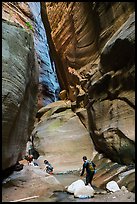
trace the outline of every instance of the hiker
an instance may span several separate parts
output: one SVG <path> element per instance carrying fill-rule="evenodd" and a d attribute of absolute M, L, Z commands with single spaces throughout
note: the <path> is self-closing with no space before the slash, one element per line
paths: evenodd
<path fill-rule="evenodd" d="M 47 173 L 52 174 L 53 173 L 53 169 L 52 165 L 47 161 L 49 160 L 44 160 L 45 168 L 43 169 L 45 172 L 45 169 Z"/>
<path fill-rule="evenodd" d="M 31 139 L 29 139 L 27 143 L 26 151 L 26 155 L 25 158 L 28 162 L 28 164 L 31 163 L 35 166 L 38 166 L 38 164 L 37 160 L 39 156 L 40 156 L 38 151 L 35 149 L 33 144 L 32 143 Z"/>
<path fill-rule="evenodd" d="M 29 158 L 31 155 L 32 159 L 32 165 L 36 166 L 40 166 L 38 164 L 37 158 L 38 160 L 39 155 L 40 156 L 38 151 L 33 147 L 32 147 L 30 151 L 30 153 Z"/>
<path fill-rule="evenodd" d="M 80 176 L 84 176 L 83 175 L 85 171 L 86 168 L 86 181 L 85 185 L 86 185 L 90 184 L 92 187 L 92 180 L 95 173 L 95 167 L 96 165 L 92 162 L 94 161 L 87 160 L 87 157 L 85 156 L 83 156 L 83 160 L 84 164 L 83 162 L 83 168 Z"/>
<path fill-rule="evenodd" d="M 34 148 L 33 149 L 32 153 L 33 155 L 33 162 L 34 166 L 39 166 L 38 161 L 39 160 L 37 160 L 40 155 L 38 151 Z"/>
<path fill-rule="evenodd" d="M 33 155 L 25 155 L 25 159 L 27 160 L 28 164 L 28 165 L 31 164 L 32 160 L 33 162 Z"/>
<path fill-rule="evenodd" d="M 32 153 L 31 152 L 33 147 L 31 139 L 28 139 L 28 141 L 26 147 L 26 153 L 27 157 L 28 155 L 32 155 Z"/>
<path fill-rule="evenodd" d="M 34 132 L 32 132 L 30 138 L 32 142 L 33 147 L 34 145 L 34 140 L 37 135 L 38 131 L 37 130 Z"/>

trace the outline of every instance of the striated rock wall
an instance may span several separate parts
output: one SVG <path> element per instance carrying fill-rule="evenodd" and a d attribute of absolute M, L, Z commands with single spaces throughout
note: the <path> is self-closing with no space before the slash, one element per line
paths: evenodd
<path fill-rule="evenodd" d="M 105 44 L 120 27 L 128 18 L 130 14 L 134 11 L 134 4 L 127 2 L 120 3 L 120 2 L 115 3 L 103 2 L 94 4 L 89 2 L 60 2 L 56 3 L 52 2 L 47 2 L 46 4 L 48 17 L 50 25 L 51 31 L 51 35 L 53 39 L 54 44 L 58 54 L 61 58 L 67 79 L 67 83 L 69 83 L 67 89 L 69 90 L 70 86 L 74 86 L 77 84 L 85 83 L 93 74 L 94 78 L 100 76 L 100 72 L 98 72 L 98 64 L 100 60 L 100 54 L 102 49 Z M 64 78 L 66 80 L 65 75 Z"/>
<path fill-rule="evenodd" d="M 128 164 L 134 162 L 135 156 L 134 152 L 135 148 L 134 144 L 135 132 L 135 68 L 134 64 L 135 58 L 134 46 L 135 42 L 135 25 L 134 2 L 49 2 L 45 3 L 33 2 L 2 2 L 2 18 L 14 23 L 20 27 L 25 28 L 27 32 L 32 33 L 34 40 L 34 44 L 39 65 L 39 83 L 38 108 L 57 100 L 58 97 L 59 87 L 56 75 L 57 70 L 59 82 L 61 86 L 60 99 L 71 99 L 71 108 L 79 117 L 84 126 L 88 126 L 89 132 L 97 151 L 106 155 L 111 159 L 120 163 Z M 12 96 L 8 93 L 3 91 L 3 124 L 4 128 L 3 133 L 3 150 L 3 155 L 6 160 L 4 162 L 5 168 L 13 164 L 18 159 L 15 150 L 18 145 L 25 145 L 22 141 L 27 137 L 30 132 L 23 129 L 22 120 L 29 121 L 27 112 L 20 111 L 18 115 L 15 107 L 19 106 L 17 102 L 13 103 L 14 112 L 11 112 L 12 104 L 12 99 L 16 101 L 16 97 L 21 95 L 15 92 L 14 97 L 7 99 Z M 22 99 L 22 105 L 26 99 L 28 101 L 22 106 L 24 110 L 30 109 L 28 104 L 26 109 L 25 105 L 30 103 L 31 93 L 28 94 L 30 90 L 26 88 L 27 93 L 22 91 L 25 95 Z M 30 67 L 36 63 L 33 58 L 34 52 L 30 53 L 28 58 L 24 58 L 23 51 L 18 58 L 30 59 L 28 63 Z M 17 40 L 21 39 L 17 34 L 14 39 L 8 34 L 13 43 L 9 49 L 17 48 L 19 50 Z M 4 38 L 3 48 L 5 53 L 3 59 L 6 55 L 13 56 L 8 54 L 8 47 L 7 43 L 8 39 Z M 13 69 L 8 69 L 9 72 L 14 73 L 13 65 L 19 66 L 15 63 L 10 60 Z M 47 41 L 45 30 L 48 34 L 48 40 L 50 40 L 50 51 Z M 4 91 L 7 87 L 7 80 L 3 82 Z M 8 108 L 4 104 L 4 100 L 8 100 Z M 24 62 L 23 67 L 27 69 L 28 64 Z M 17 140 L 17 135 L 21 135 L 22 139 Z M 25 90 L 26 83 L 20 88 Z M 22 37 L 22 43 L 26 46 L 25 42 Z M 31 90 L 37 91 L 32 85 Z M 31 103 L 32 112 L 34 107 L 33 103 Z M 21 69 L 19 74 L 24 74 Z M 85 107 L 88 111 L 86 116 Z M 14 123 L 9 127 L 11 121 Z M 9 118 L 13 119 L 8 123 Z M 36 97 L 34 92 L 32 97 Z M 8 135 L 12 135 L 9 140 Z M 15 83 L 15 79 L 13 79 L 13 84 Z M 16 121 L 13 120 L 16 115 Z M 11 118 L 8 114 L 11 113 Z M 15 56 L 19 54 L 19 51 Z M 8 66 L 4 64 L 4 67 Z"/>
<path fill-rule="evenodd" d="M 89 118 L 92 123 L 90 123 L 90 133 L 95 143 L 98 150 L 103 150 L 107 156 L 111 155 L 112 158 L 120 163 L 126 163 L 135 162 L 135 148 L 134 144 L 135 138 L 135 64 L 134 66 L 135 58 L 134 44 L 135 40 L 135 31 L 134 27 L 135 19 L 134 12 L 123 25 L 119 29 L 106 44 L 102 51 L 99 65 L 102 76 L 95 82 L 90 81 L 88 91 L 88 98 L 89 102 L 87 107 L 88 113 Z M 104 149 L 104 141 L 106 147 Z"/>
<path fill-rule="evenodd" d="M 30 9 L 31 15 L 32 13 L 32 17 L 34 28 L 34 39 L 35 47 L 39 63 L 39 85 L 38 104 L 38 108 L 40 108 L 48 104 L 57 100 L 58 100 L 58 96 L 60 89 L 56 73 L 55 64 L 52 57 L 48 42 L 47 37 L 46 31 L 43 24 L 41 16 L 41 6 L 40 2 L 27 2 Z"/>
<path fill-rule="evenodd" d="M 3 170 L 15 164 L 18 159 L 20 159 L 26 145 L 27 140 L 31 133 L 34 123 L 37 109 L 51 102 L 56 101 L 58 97 L 59 87 L 55 69 L 54 63 L 51 57 L 46 36 L 46 33 L 42 23 L 41 16 L 40 2 L 2 2 L 2 19 L 4 19 L 3 28 L 3 42 L 2 46 L 3 50 L 2 63 L 3 70 L 2 75 L 3 79 L 2 86 L 3 101 L 2 102 L 3 119 L 2 124 L 3 130 L 2 148 L 3 152 L 2 157 L 2 162 Z M 37 65 L 35 64 L 36 58 L 38 61 Z M 35 100 L 37 96 L 39 100 Z M 37 86 L 39 82 L 39 88 Z"/>
<path fill-rule="evenodd" d="M 33 128 L 36 112 L 36 97 L 38 89 L 38 66 L 35 54 L 34 48 L 33 39 L 32 35 L 15 23 L 10 23 L 4 20 L 2 22 L 2 168 L 3 170 L 14 165 L 22 156 L 25 149 L 27 140 Z"/>
<path fill-rule="evenodd" d="M 45 3 L 51 30 L 51 34 L 56 50 L 62 61 L 62 69 L 65 70 L 65 76 L 59 79 L 60 81 L 65 80 L 61 83 L 67 85 L 67 87 L 62 87 L 63 90 L 60 95 L 61 99 L 67 98 L 71 100 L 75 110 L 80 107 L 86 107 L 88 115 L 89 131 L 97 150 L 104 153 L 111 159 L 120 163 L 128 164 L 135 161 L 135 148 L 134 144 L 135 134 L 135 68 L 135 54 L 134 50 L 135 42 L 135 25 L 134 2 L 52 2 Z"/>
<path fill-rule="evenodd" d="M 46 31 L 43 25 L 43 23 L 41 17 L 41 6 L 40 2 L 3 2 L 2 7 L 2 18 L 7 20 L 11 22 L 15 22 L 25 29 L 33 34 L 34 42 L 34 44 L 39 65 L 39 81 L 38 102 L 38 109 L 48 104 L 57 100 L 58 100 L 58 94 L 60 90 L 60 86 L 59 85 L 55 68 L 55 63 L 51 54 L 50 48 L 48 44 Z"/>

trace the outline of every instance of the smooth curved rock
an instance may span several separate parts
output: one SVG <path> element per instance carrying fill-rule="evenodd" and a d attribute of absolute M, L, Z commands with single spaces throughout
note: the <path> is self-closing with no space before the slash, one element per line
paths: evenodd
<path fill-rule="evenodd" d="M 27 139 L 33 128 L 35 118 L 36 110 L 36 97 L 38 89 L 38 66 L 37 61 L 35 57 L 34 45 L 32 36 L 23 29 L 19 25 L 5 21 L 2 21 L 2 39 L 3 43 L 2 50 L 2 168 L 3 170 L 14 165 L 21 158 L 24 153 Z"/>
<path fill-rule="evenodd" d="M 111 181 L 106 184 L 106 189 L 107 189 L 112 192 L 115 192 L 120 190 L 119 186 L 118 185 L 115 181 Z"/>
<path fill-rule="evenodd" d="M 71 184 L 68 186 L 67 191 L 70 193 L 75 193 L 76 189 L 80 189 L 78 188 L 82 189 L 80 188 L 85 187 L 85 184 L 83 180 L 79 179 L 80 180 L 75 181 Z"/>
<path fill-rule="evenodd" d="M 82 186 L 78 188 L 75 189 L 74 193 L 74 197 L 81 198 L 89 198 L 94 197 L 94 193 L 95 193 L 94 189 L 89 185 L 87 186 Z"/>

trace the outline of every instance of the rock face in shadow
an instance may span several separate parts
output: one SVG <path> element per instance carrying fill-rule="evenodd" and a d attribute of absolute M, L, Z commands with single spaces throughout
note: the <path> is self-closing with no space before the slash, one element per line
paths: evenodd
<path fill-rule="evenodd" d="M 65 70 L 65 78 L 59 78 L 63 85 L 66 79 L 67 88 L 65 87 L 60 96 L 62 97 L 70 99 L 75 110 L 78 108 L 86 108 L 88 115 L 88 122 L 90 135 L 93 140 L 96 150 L 103 153 L 114 161 L 125 164 L 135 163 L 135 147 L 134 143 L 135 137 L 135 23 L 134 2 L 85 2 L 47 2 L 45 4 L 51 29 L 51 34 L 56 50 L 60 57 L 63 63 L 63 67 L 59 71 Z M 61 96 L 63 92 L 66 96 Z"/>
<path fill-rule="evenodd" d="M 134 40 L 135 35 L 134 24 L 134 13 L 129 18 L 112 37 L 107 43 L 103 49 L 101 54 L 100 65 L 100 71 L 102 75 L 99 79 L 94 82 L 90 82 L 88 90 L 88 94 L 89 102 L 87 107 L 89 120 L 93 122 L 89 124 L 91 137 L 92 137 L 95 143 L 96 149 L 101 152 L 103 152 L 113 160 L 125 164 L 135 163 L 135 143 L 134 145 L 135 137 L 135 75 L 135 67 L 134 63 L 135 59 L 134 46 Z"/>
<path fill-rule="evenodd" d="M 33 41 L 33 37 L 22 28 L 16 24 L 7 22 L 3 20 L 2 25 L 2 168 L 3 170 L 11 166 L 15 165 L 19 158 L 20 160 L 22 155 L 25 149 L 27 139 L 33 128 L 34 123 L 35 119 L 36 109 L 36 98 L 38 87 L 38 66 L 35 54 Z"/>
<path fill-rule="evenodd" d="M 40 2 L 27 2 L 28 5 L 30 9 L 30 11 L 32 15 L 33 22 L 32 22 L 34 26 L 34 39 L 35 47 L 39 63 L 39 84 L 38 103 L 38 108 L 40 108 L 53 102 L 57 100 L 58 100 L 58 96 L 60 89 L 56 73 L 55 64 L 52 57 L 49 45 L 47 38 L 47 33 L 44 27 L 41 16 L 41 6 Z"/>

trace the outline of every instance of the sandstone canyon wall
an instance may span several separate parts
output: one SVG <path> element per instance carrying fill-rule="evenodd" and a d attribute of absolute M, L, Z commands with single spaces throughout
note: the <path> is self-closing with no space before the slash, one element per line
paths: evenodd
<path fill-rule="evenodd" d="M 36 98 L 38 87 L 38 66 L 34 48 L 33 39 L 32 35 L 15 23 L 11 23 L 7 21 L 3 20 L 2 25 L 2 168 L 3 170 L 16 164 L 17 161 L 22 158 L 22 154 L 24 151 L 26 146 L 26 142 L 33 128 L 36 112 L 37 111 L 36 104 Z"/>
<path fill-rule="evenodd" d="M 39 66 L 39 85 L 38 90 L 39 88 L 38 95 L 38 109 L 48 104 L 57 100 L 58 100 L 58 94 L 60 90 L 60 86 L 59 85 L 55 68 L 55 63 L 51 54 L 51 51 L 48 44 L 46 31 L 43 25 L 43 23 L 41 17 L 41 7 L 40 2 L 3 2 L 2 7 L 2 18 L 7 20 L 11 22 L 15 22 L 19 25 L 24 28 L 29 32 L 32 33 L 34 40 L 34 45 Z"/>
<path fill-rule="evenodd" d="M 80 118 L 83 123 L 88 129 L 97 151 L 104 154 L 111 159 L 120 163 L 129 164 L 134 162 L 134 154 L 135 148 L 134 144 L 135 136 L 135 76 L 134 55 L 135 33 L 135 11 L 133 2 L 41 2 L 3 2 L 2 7 L 2 18 L 8 22 L 3 22 L 4 30 L 13 27 L 13 34 L 8 31 L 8 35 L 3 34 L 3 77 L 3 129 L 3 167 L 7 168 L 16 162 L 19 151 L 15 153 L 15 149 L 18 145 L 22 149 L 21 145 L 25 146 L 26 138 L 31 131 L 27 131 L 27 125 L 32 129 L 33 117 L 35 113 L 34 109 L 37 89 L 35 84 L 39 83 L 38 99 L 38 109 L 52 102 L 58 100 L 58 94 L 61 86 L 60 99 L 71 99 L 71 108 Z M 13 82 L 11 87 L 9 83 L 9 89 L 12 94 L 8 94 L 6 76 L 8 75 Z M 20 88 L 17 87 L 16 78 L 24 77 L 24 73 L 27 81 L 21 80 Z M 16 62 L 19 58 L 23 64 L 24 72 L 19 68 Z M 25 48 L 29 54 L 30 60 L 22 54 L 18 55 Z M 7 64 L 5 56 L 12 56 L 12 52 L 16 59 L 10 59 Z M 34 39 L 34 44 L 33 52 L 29 50 Z M 38 61 L 38 65 L 35 65 L 35 54 Z M 28 89 L 26 87 L 29 80 L 31 85 Z M 15 98 L 20 96 L 19 105 Z M 7 51 L 11 41 L 13 42 L 9 51 Z M 13 47 L 17 48 L 16 53 L 12 51 Z M 23 33 L 20 38 L 16 32 Z M 31 76 L 31 70 L 34 70 L 34 76 Z M 27 36 L 28 42 L 22 40 Z M 25 34 L 30 32 L 33 38 L 31 40 L 30 34 Z M 40 73 L 36 73 L 37 66 Z M 20 89 L 14 93 L 15 88 Z M 49 42 L 47 42 L 46 33 L 48 37 Z M 39 82 L 36 80 L 39 74 Z M 7 105 L 4 104 L 7 99 Z M 24 112 L 20 110 L 23 107 Z M 83 112 L 78 110 L 82 108 Z M 15 22 L 17 26 L 13 26 Z M 19 73 L 15 70 L 19 69 Z M 14 100 L 13 107 L 11 105 Z M 85 119 L 82 121 L 83 115 Z"/>
<path fill-rule="evenodd" d="M 48 2 L 41 5 L 46 8 L 46 10 L 51 30 L 51 34 L 56 50 L 62 61 L 62 66 L 60 71 L 65 74 L 64 78 L 59 78 L 60 81 L 63 80 L 62 84 L 66 84 L 68 88 L 62 87 L 63 90 L 60 95 L 62 99 L 68 98 L 74 103 L 76 108 L 83 107 L 87 109 L 89 126 L 89 131 L 95 145 L 97 151 L 104 153 L 111 159 L 120 163 L 128 164 L 134 162 L 135 162 L 135 148 L 134 144 L 135 136 L 135 56 L 134 48 L 135 42 L 135 21 L 134 2 L 52 2 Z"/>
<path fill-rule="evenodd" d="M 2 111 L 3 115 L 2 130 L 2 148 L 3 152 L 2 157 L 2 162 L 3 170 L 15 164 L 22 154 L 24 155 L 26 143 L 34 127 L 36 113 L 38 109 L 58 99 L 59 86 L 56 74 L 54 62 L 50 53 L 45 30 L 41 18 L 40 2 L 2 2 L 2 13 L 3 25 L 2 29 L 3 33 L 3 42 L 2 46 L 3 50 L 2 63 L 2 79 L 3 77 L 2 86 L 2 93 L 3 103 Z"/>
<path fill-rule="evenodd" d="M 37 55 L 39 63 L 39 84 L 38 103 L 38 108 L 40 108 L 49 104 L 50 103 L 58 100 L 58 95 L 60 91 L 60 89 L 57 76 L 56 74 L 55 63 L 51 54 L 51 50 L 49 46 L 49 43 L 47 39 L 47 32 L 45 28 L 44 27 L 43 22 L 41 16 L 41 7 L 40 2 L 27 2 L 30 9 L 30 13 L 32 14 L 32 23 L 34 26 L 34 42 Z"/>

